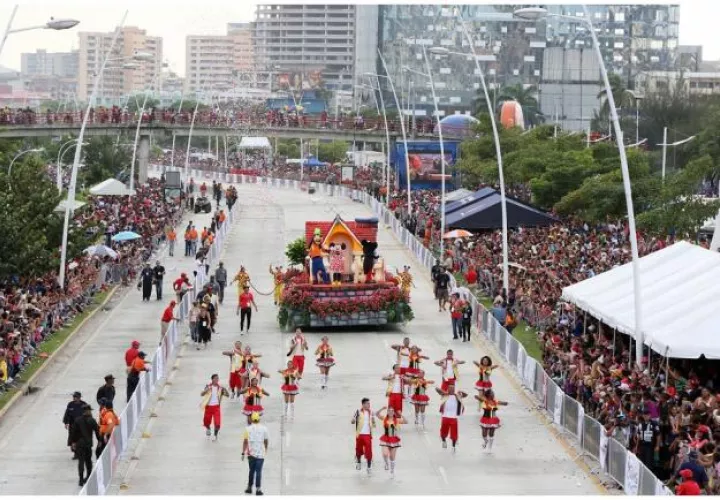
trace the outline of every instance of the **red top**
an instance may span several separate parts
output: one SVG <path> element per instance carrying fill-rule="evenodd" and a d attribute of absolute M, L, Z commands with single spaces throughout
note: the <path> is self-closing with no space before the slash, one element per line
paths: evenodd
<path fill-rule="evenodd" d="M 172 306 L 168 306 L 164 311 L 162 317 L 162 322 L 164 322 L 168 323 L 172 321 L 174 317 L 173 311 L 174 307 Z"/>
<path fill-rule="evenodd" d="M 470 269 L 466 274 L 465 277 L 468 284 L 475 284 L 477 281 L 477 274 L 474 269 Z"/>
<path fill-rule="evenodd" d="M 136 348 L 132 347 L 127 350 L 125 354 L 125 358 L 126 366 L 130 366 L 134 360 L 138 355 L 140 351 Z"/>
<path fill-rule="evenodd" d="M 454 301 L 452 305 L 451 318 L 455 319 L 459 319 L 462 318 L 462 312 L 465 305 L 464 301 L 461 299 L 457 299 L 459 300 Z"/>
<path fill-rule="evenodd" d="M 685 479 L 681 484 L 677 486 L 675 491 L 676 495 L 691 495 L 698 496 L 701 494 L 701 490 L 697 482 L 691 479 Z"/>
<path fill-rule="evenodd" d="M 249 308 L 251 304 L 254 300 L 254 295 L 250 292 L 244 292 L 239 296 L 239 300 L 240 308 Z"/>

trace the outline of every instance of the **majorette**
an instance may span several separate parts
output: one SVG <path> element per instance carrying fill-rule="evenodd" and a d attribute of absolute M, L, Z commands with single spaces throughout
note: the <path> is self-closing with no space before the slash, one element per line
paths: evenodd
<path fill-rule="evenodd" d="M 285 406 L 284 411 L 284 415 L 294 417 L 294 404 L 296 395 L 299 394 L 299 388 L 297 382 L 301 377 L 297 368 L 290 359 L 287 363 L 287 368 L 279 371 L 283 378 L 283 384 L 280 388 L 284 395 Z"/>
<path fill-rule="evenodd" d="M 230 372 L 229 377 L 230 397 L 233 398 L 239 395 L 243 385 L 241 373 L 243 362 L 243 356 L 242 343 L 241 341 L 234 342 L 233 349 L 229 351 L 223 351 L 222 355 L 230 357 Z"/>
<path fill-rule="evenodd" d="M 425 426 L 425 416 L 426 408 L 429 402 L 429 396 L 427 393 L 427 386 L 434 384 L 434 381 L 425 379 L 425 374 L 421 369 L 416 376 L 405 375 L 405 384 L 411 388 L 411 401 L 415 408 L 415 424 Z"/>
<path fill-rule="evenodd" d="M 398 434 L 399 427 L 406 422 L 400 413 L 396 413 L 392 407 L 383 407 L 376 413 L 376 417 L 382 421 L 383 427 L 383 433 L 380 438 L 380 445 L 382 449 L 383 457 L 385 464 L 385 470 L 389 470 L 391 475 L 394 475 L 397 449 L 401 446 L 401 440 Z"/>
<path fill-rule="evenodd" d="M 328 382 L 330 368 L 335 365 L 335 361 L 333 357 L 334 353 L 332 348 L 328 341 L 328 337 L 324 336 L 321 340 L 321 343 L 315 351 L 316 358 L 316 365 L 319 367 L 321 375 L 321 389 L 326 389 Z"/>
<path fill-rule="evenodd" d="M 263 398 L 270 395 L 259 385 L 257 377 L 250 380 L 250 385 L 240 392 L 245 396 L 245 405 L 242 412 L 248 417 L 248 422 L 252 413 L 257 413 L 262 416 L 264 409 L 261 403 Z"/>
<path fill-rule="evenodd" d="M 483 356 L 479 362 L 475 361 L 473 363 L 477 366 L 479 375 L 478 381 L 476 382 L 475 387 L 478 391 L 483 391 L 492 387 L 491 377 L 492 371 L 496 369 L 498 366 L 492 364 L 492 359 L 488 356 Z"/>
<path fill-rule="evenodd" d="M 262 384 L 263 378 L 267 379 L 271 377 L 269 374 L 261 370 L 259 366 L 259 362 L 255 361 L 252 365 L 248 365 L 249 367 L 247 371 L 243 375 L 244 381 L 244 385 L 248 385 L 250 380 L 254 379 L 258 379 L 258 384 Z"/>
<path fill-rule="evenodd" d="M 291 340 L 289 350 L 286 356 L 292 356 L 292 361 L 294 365 L 298 370 L 300 376 L 302 376 L 304 372 L 305 357 L 305 353 L 308 349 L 308 344 L 300 328 L 296 328 L 294 337 Z"/>
<path fill-rule="evenodd" d="M 461 361 L 454 358 L 453 350 L 449 349 L 444 359 L 435 362 L 435 365 L 442 367 L 442 382 L 441 389 L 446 392 L 451 382 L 454 386 L 459 379 L 458 366 L 466 362 Z"/>
<path fill-rule="evenodd" d="M 242 365 L 240 370 L 240 374 L 242 379 L 243 385 L 243 389 L 247 387 L 247 380 L 248 382 L 247 374 L 252 368 L 256 362 L 256 359 L 262 357 L 262 355 L 258 353 L 253 353 L 250 346 L 246 345 L 244 349 L 242 361 Z"/>
<path fill-rule="evenodd" d="M 420 350 L 417 346 L 413 346 L 410 351 L 410 354 L 408 359 L 409 365 L 405 373 L 407 375 L 411 377 L 415 377 L 419 375 L 422 371 L 420 367 L 422 360 L 429 360 L 429 357 L 420 354 L 419 351 Z"/>
<path fill-rule="evenodd" d="M 482 434 L 484 441 L 483 448 L 487 448 L 489 452 L 492 449 L 494 438 L 495 430 L 500 427 L 500 420 L 497 416 L 497 411 L 499 406 L 507 406 L 508 402 L 496 400 L 492 389 L 487 389 L 482 393 L 474 397 L 480 402 L 480 409 L 482 413 L 480 420 L 480 424 L 482 428 Z"/>

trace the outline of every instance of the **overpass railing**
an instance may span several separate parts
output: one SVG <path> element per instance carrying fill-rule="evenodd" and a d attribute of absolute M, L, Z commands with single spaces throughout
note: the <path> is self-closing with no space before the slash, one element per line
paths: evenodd
<path fill-rule="evenodd" d="M 141 374 L 139 384 L 119 416 L 120 423 L 113 431 L 105 448 L 96 462 L 87 482 L 80 492 L 79 495 L 104 495 L 108 491 L 119 462 L 124 452 L 126 452 L 149 401 L 162 389 L 164 381 L 171 371 L 183 339 L 180 322 L 173 321 L 158 348 L 153 355 L 150 364 L 150 371 Z M 207 256 L 207 263 L 211 266 L 218 262 L 230 228 L 236 217 L 237 204 L 228 214 L 226 221 L 218 228 L 217 237 L 211 246 Z M 195 277 L 195 288 L 185 293 L 175 310 L 175 314 L 182 322 L 188 317 L 194 295 L 207 281 L 205 274 L 201 272 Z"/>

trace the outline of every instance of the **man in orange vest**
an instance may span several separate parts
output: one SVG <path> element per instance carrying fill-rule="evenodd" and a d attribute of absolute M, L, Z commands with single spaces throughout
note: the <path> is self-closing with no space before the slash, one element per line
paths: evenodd
<path fill-rule="evenodd" d="M 168 248 L 168 252 L 170 257 L 174 256 L 174 252 L 175 244 L 177 238 L 177 234 L 173 228 L 169 228 L 171 229 L 167 232 Z"/>
<path fill-rule="evenodd" d="M 112 401 L 103 400 L 101 402 L 99 423 L 100 437 L 96 450 L 96 458 L 99 458 L 109 441 L 114 428 L 120 424 L 119 419 L 114 411 Z"/>

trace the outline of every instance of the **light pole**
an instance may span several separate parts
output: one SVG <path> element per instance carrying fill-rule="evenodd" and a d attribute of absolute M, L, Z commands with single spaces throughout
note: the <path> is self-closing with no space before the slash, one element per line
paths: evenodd
<path fill-rule="evenodd" d="M 132 192 L 134 189 L 134 181 L 135 163 L 137 150 L 137 146 L 139 141 L 140 134 L 140 130 L 142 125 L 145 108 L 150 92 L 146 91 L 144 97 L 142 105 L 139 111 L 138 121 L 136 129 L 134 145 L 131 164 L 130 175 L 130 191 Z M 159 76 L 159 74 L 153 78 L 150 85 L 151 90 Z"/>
<path fill-rule="evenodd" d="M 644 337 L 642 315 L 641 282 L 637 236 L 630 175 L 622 131 L 614 98 L 598 40 L 588 9 L 584 5 L 584 18 L 551 14 L 546 9 L 537 7 L 525 8 L 516 10 L 514 14 L 517 18 L 534 21 L 550 16 L 585 25 L 590 33 L 599 63 L 601 75 L 606 92 L 612 120 L 616 135 L 616 141 L 619 152 L 628 217 L 629 237 L 631 245 L 635 318 L 635 330 L 637 346 L 636 353 L 636 361 L 639 368 L 643 367 Z"/>
<path fill-rule="evenodd" d="M 386 137 L 386 143 L 387 149 L 385 175 L 386 173 L 386 206 L 389 207 L 390 192 L 390 166 L 391 150 L 389 132 L 384 98 L 379 84 L 379 78 L 376 76 L 382 109 L 382 114 L 384 122 Z M 375 89 L 372 85 L 366 86 L 360 85 L 361 88 L 369 88 L 375 94 Z M 375 102 L 378 115 L 380 114 L 380 108 L 378 105 L 377 97 L 375 97 Z M 408 204 L 408 210 L 410 208 Z"/>
<path fill-rule="evenodd" d="M 507 212 L 507 205 L 502 154 L 498 129 L 494 110 L 490 101 L 489 94 L 484 75 L 477 56 L 472 39 L 461 16 L 457 15 L 465 37 L 468 41 L 469 45 L 481 83 L 492 129 L 497 160 L 501 202 L 501 206 L 503 269 L 503 286 L 506 292 L 509 293 L 509 242 Z M 467 54 L 456 52 L 451 52 L 447 49 L 443 47 L 435 47 L 430 49 L 430 53 L 440 54 L 444 54 L 467 57 Z"/>
<path fill-rule="evenodd" d="M 441 214 L 440 243 L 440 259 L 442 260 L 444 256 L 445 213 L 446 183 L 445 175 L 446 171 L 445 164 L 445 153 L 443 136 L 442 131 L 442 126 L 440 123 L 440 111 L 438 105 L 438 100 L 436 94 L 434 80 L 432 74 L 432 70 L 425 47 L 423 44 L 421 47 L 424 60 L 426 67 L 427 73 L 420 72 L 406 66 L 401 69 L 426 77 L 430 81 L 431 93 L 438 122 L 438 135 L 440 144 L 441 184 L 441 191 L 440 210 Z"/>
<path fill-rule="evenodd" d="M 62 167 L 61 163 L 62 157 L 70 148 L 65 149 L 66 146 L 77 142 L 78 139 L 71 139 L 61 145 L 58 152 L 57 165 L 56 179 L 56 183 L 59 193 L 63 192 L 62 191 Z M 87 146 L 87 142 L 82 145 Z"/>
<path fill-rule="evenodd" d="M 662 164 L 661 177 L 663 182 L 664 182 L 666 175 L 667 147 L 676 147 L 683 144 L 690 142 L 696 138 L 696 136 L 692 136 L 680 141 L 677 141 L 673 143 L 667 143 L 667 136 L 668 128 L 664 126 L 663 135 L 663 143 L 657 145 L 662 147 Z"/>
<path fill-rule="evenodd" d="M 15 155 L 10 164 L 8 170 L 8 184 L 11 188 L 11 177 L 13 164 L 22 156 L 29 153 L 37 153 L 45 150 L 42 148 L 33 148 L 35 149 L 30 149 L 22 151 Z"/>
<path fill-rule="evenodd" d="M 71 209 L 74 205 L 78 169 L 79 167 L 84 136 L 85 131 L 91 109 L 96 98 L 99 84 L 110 55 L 115 45 L 117 39 L 128 15 L 128 11 L 125 11 L 124 15 L 114 35 L 111 43 L 102 64 L 100 72 L 96 75 L 86 111 L 84 115 L 76 146 L 72 172 L 69 187 L 67 201 L 65 210 L 63 232 L 62 236 L 61 257 L 58 280 L 60 288 L 64 290 L 65 286 L 65 272 L 67 253 L 67 244 L 70 214 Z"/>
<path fill-rule="evenodd" d="M 627 93 L 634 98 L 636 106 L 636 139 L 635 143 L 640 143 L 639 134 L 639 117 L 640 119 L 639 110 L 639 103 L 644 99 L 644 95 L 638 92 L 631 90 L 626 90 Z"/>
<path fill-rule="evenodd" d="M 10 34 L 21 32 L 44 29 L 53 30 L 63 30 L 70 29 L 76 26 L 81 21 L 70 19 L 57 19 L 51 18 L 48 22 L 43 25 L 39 25 L 21 28 L 12 29 L 12 24 L 15 16 L 18 9 L 18 5 L 15 5 L 12 12 L 2 39 L 0 41 L 0 54 L 1 54 L 7 39 Z"/>

